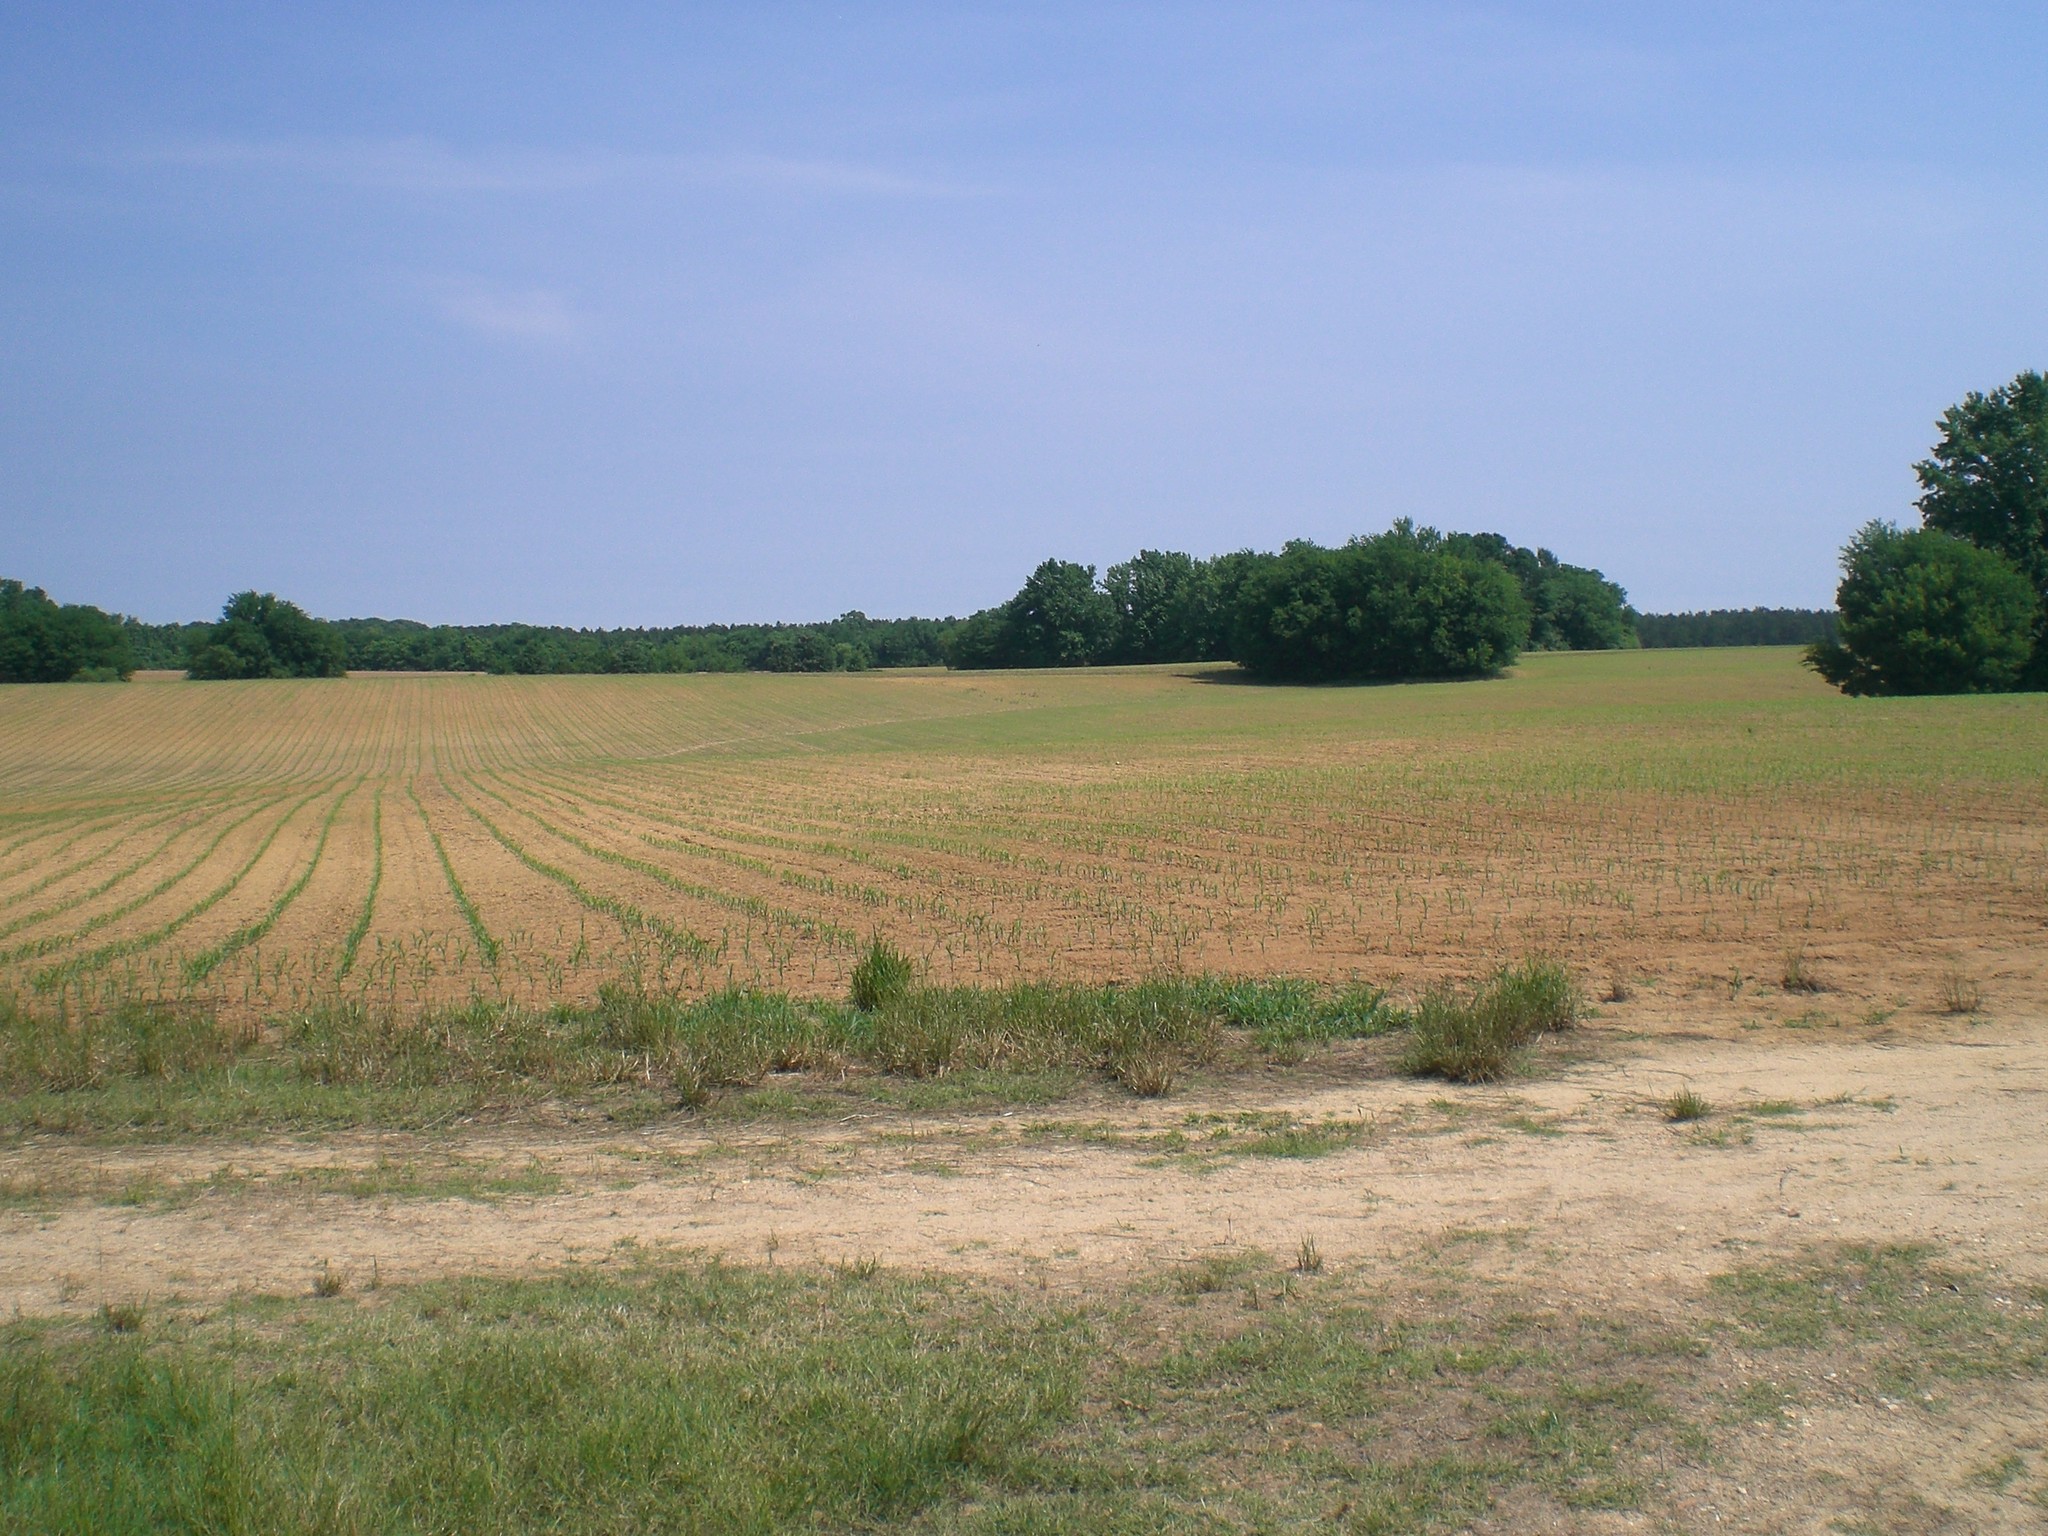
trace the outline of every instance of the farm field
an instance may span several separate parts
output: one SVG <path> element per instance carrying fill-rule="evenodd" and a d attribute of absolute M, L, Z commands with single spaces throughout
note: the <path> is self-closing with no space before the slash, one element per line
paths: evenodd
<path fill-rule="evenodd" d="M 1209 971 L 1414 984 L 1540 949 L 1600 980 L 1622 972 L 1680 989 L 1774 976 L 1793 950 L 1870 1006 L 1915 1006 L 1953 968 L 2024 991 L 2048 906 L 2048 711 L 2031 697 L 1845 701 L 1802 671 L 1792 650 L 1533 655 L 1509 679 L 1480 685 L 1298 689 L 1248 687 L 1217 671 L 612 678 L 360 677 L 341 682 L 0 689 L 0 974 L 24 997 L 184 997 L 255 1016 L 351 994 L 403 1009 L 479 996 L 539 1003 L 585 1000 L 622 975 L 689 993 L 736 982 L 836 995 L 870 934 L 886 934 L 944 983 Z"/>
<path fill-rule="evenodd" d="M 2048 1502 L 2048 1035 L 2048 699 L 1843 700 L 1779 650 L 1534 655 L 1500 681 L 1417 687 L 1264 689 L 1202 667 L 1055 673 L 517 679 L 441 676 L 0 691 L 0 1402 L 0 1527 L 25 1530 L 1222 1532 L 2037 1531 Z M 1234 998 L 1179 1076 L 889 1064 L 879 1020 L 843 1006 L 855 964 L 879 934 L 941 986 L 1071 983 L 1065 999 Z M 1442 1081 L 1403 1063 L 1429 991 L 1537 954 L 1569 968 L 1586 1006 L 1490 1081 Z M 738 1019 L 784 1030 L 748 1072 L 690 1093 L 633 1029 L 717 1032 Z"/>

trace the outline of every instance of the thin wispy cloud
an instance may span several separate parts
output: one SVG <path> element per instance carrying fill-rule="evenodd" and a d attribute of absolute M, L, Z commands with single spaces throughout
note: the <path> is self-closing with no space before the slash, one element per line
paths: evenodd
<path fill-rule="evenodd" d="M 133 169 L 271 175 L 304 181 L 410 193 L 544 193 L 632 183 L 714 187 L 848 197 L 943 198 L 973 195 L 975 188 L 860 162 L 748 152 L 701 153 L 571 152 L 520 150 L 466 151 L 432 139 L 406 137 L 386 139 L 192 139 L 127 148 L 109 157 L 116 163 Z"/>
<path fill-rule="evenodd" d="M 561 294 L 544 288 L 507 288 L 464 279 L 452 279 L 428 285 L 433 304 L 444 319 L 465 330 L 491 338 L 527 343 L 564 344 L 579 341 L 588 333 L 589 319 Z"/>

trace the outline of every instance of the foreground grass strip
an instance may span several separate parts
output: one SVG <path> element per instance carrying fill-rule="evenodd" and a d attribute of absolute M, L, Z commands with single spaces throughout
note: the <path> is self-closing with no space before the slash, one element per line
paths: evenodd
<path fill-rule="evenodd" d="M 307 865 L 297 878 L 272 904 L 262 917 L 232 934 L 222 942 L 188 961 L 184 969 L 186 980 L 192 982 L 202 980 L 227 959 L 252 944 L 260 941 L 309 884 L 318 868 L 338 814 L 360 784 L 360 780 L 339 795 L 325 816 Z"/>
<path fill-rule="evenodd" d="M 79 1330 L 14 1326 L 0 1335 L 0 1527 L 75 1532 L 356 1530 L 757 1532 L 878 1525 L 916 1515 L 975 1477 L 1001 1476 L 1031 1439 L 1072 1410 L 1087 1350 L 1087 1331 L 1071 1315 L 1023 1307 L 939 1281 L 708 1268 L 532 1281 L 467 1281 L 425 1287 L 373 1308 L 342 1300 L 251 1305 L 234 1320 Z"/>
<path fill-rule="evenodd" d="M 1613 1510 L 1646 1529 L 1693 1529 L 1698 1491 L 1767 1478 L 1785 1526 L 1906 1529 L 1877 1515 L 1909 1504 L 1930 1528 L 1959 1528 L 1928 1464 L 1856 1467 L 1833 1438 L 1819 1455 L 1789 1436 L 1786 1396 L 1824 1391 L 1894 1444 L 1905 1413 L 1987 1438 L 1974 1487 L 2009 1496 L 2022 1525 L 2028 1426 L 2001 1412 L 2001 1393 L 2044 1378 L 2042 1295 L 1998 1286 L 1919 1249 L 1821 1250 L 1737 1272 L 1690 1301 L 1684 1328 L 1559 1303 L 1557 1287 L 1484 1281 L 1442 1252 L 1368 1275 L 1241 1250 L 1213 1254 L 1068 1307 L 1024 1287 L 902 1275 L 863 1255 L 826 1272 L 629 1261 L 540 1279 L 461 1279 L 366 1295 L 363 1271 L 309 1268 L 306 1294 L 198 1312 L 110 1297 L 97 1318 L 0 1325 L 0 1528 L 30 1530 L 757 1532 L 899 1528 L 960 1534 L 1331 1530 L 1361 1536 L 1449 1532 L 1505 1515 L 1510 1529 L 1581 1529 Z M 1926 1397 L 1871 1401 L 1871 1380 L 1932 1384 Z"/>
<path fill-rule="evenodd" d="M 345 939 L 336 974 L 337 980 L 345 978 L 353 968 L 361 945 L 372 923 L 384 867 L 384 850 L 382 836 L 382 810 L 383 790 L 380 785 L 374 795 L 371 838 L 372 852 L 372 869 L 363 905 Z"/>
<path fill-rule="evenodd" d="M 1330 1043 L 1383 1029 L 1387 1014 L 1372 991 L 1170 976 L 1113 988 L 1027 983 L 1000 988 L 909 988 L 864 1011 L 840 1002 L 734 987 L 696 998 L 607 986 L 594 1005 L 538 1008 L 500 1000 L 409 1013 L 350 997 L 276 1016 L 265 1029 L 228 1021 L 203 1005 L 144 997 L 103 999 L 93 1008 L 29 1004 L 0 991 L 0 1132 L 184 1131 L 425 1124 L 455 1110 L 555 1098 L 638 1122 L 691 1104 L 742 1115 L 800 1112 L 802 1104 L 847 1106 L 849 1099 L 913 1110 L 1053 1101 L 1092 1077 L 1146 1098 L 1168 1095 L 1186 1073 L 1207 1068 L 1231 1030 L 1242 1053 L 1289 1019 L 1284 1061 L 1302 1060 L 1310 1042 Z M 1370 1130 L 1353 1122 L 1284 1123 L 1254 1118 L 1232 1152 L 1299 1158 L 1341 1149 Z"/>
<path fill-rule="evenodd" d="M 492 936 L 463 887 L 441 840 L 429 818 L 413 784 L 408 780 L 406 791 L 425 828 L 442 870 L 449 891 L 487 963 L 495 967 L 500 954 L 500 943 Z"/>

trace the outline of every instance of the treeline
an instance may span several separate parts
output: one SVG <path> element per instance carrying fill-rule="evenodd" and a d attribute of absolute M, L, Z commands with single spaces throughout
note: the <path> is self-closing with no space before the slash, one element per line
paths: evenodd
<path fill-rule="evenodd" d="M 942 663 L 942 640 L 955 619 L 872 619 L 855 610 L 828 622 L 799 625 L 722 625 L 596 630 L 526 625 L 432 626 L 406 620 L 354 619 L 335 621 L 351 670 L 453 670 L 511 674 L 858 671 L 876 667 L 936 666 Z"/>
<path fill-rule="evenodd" d="M 1145 551 L 1096 577 L 1095 567 L 1057 560 L 1043 561 L 1009 602 L 970 617 L 949 635 L 945 647 L 947 664 L 960 668 L 1049 667 L 1232 659 L 1260 677 L 1304 679 L 1478 676 L 1507 666 L 1525 649 L 1612 649 L 1636 645 L 1634 618 L 1622 589 L 1597 571 L 1560 562 L 1549 550 L 1519 548 L 1498 534 L 1446 534 L 1402 520 L 1386 532 L 1330 547 L 1294 540 L 1276 554 L 1241 551 L 1203 560 L 1177 552 Z"/>
<path fill-rule="evenodd" d="M 1776 608 L 1752 608 L 1636 616 L 1635 628 L 1641 647 L 1656 648 L 1802 645 L 1835 640 L 1838 615 L 1832 610 Z"/>
<path fill-rule="evenodd" d="M 1297 540 L 1276 553 L 1240 551 L 1209 558 L 1149 550 L 1106 570 L 1058 560 L 1042 562 L 1011 601 L 964 619 L 872 619 L 857 611 L 814 624 L 712 625 L 607 630 L 512 624 L 459 626 L 379 619 L 318 620 L 272 594 L 237 593 L 214 622 L 151 624 L 83 605 L 59 605 L 17 580 L 0 581 L 0 682 L 115 680 L 139 669 L 188 670 L 196 678 L 331 677 L 350 671 L 450 671 L 534 675 L 767 671 L 820 672 L 925 666 L 985 668 L 1231 661 L 1273 678 L 1474 676 L 1507 666 L 1521 650 L 1782 644 L 1833 640 L 1836 615 L 1818 610 L 1755 609 L 1672 615 L 1635 615 L 1620 588 L 1599 573 L 1490 534 L 1443 534 L 1402 521 L 1389 531 L 1332 548 Z"/>

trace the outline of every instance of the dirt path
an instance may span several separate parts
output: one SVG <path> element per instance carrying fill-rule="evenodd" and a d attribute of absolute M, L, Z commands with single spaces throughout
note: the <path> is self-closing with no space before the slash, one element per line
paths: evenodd
<path fill-rule="evenodd" d="M 0 1213 L 0 1308 L 29 1314 L 97 1305 L 103 1299 L 299 1291 L 329 1261 L 360 1283 L 483 1270 L 520 1271 L 602 1257 L 624 1243 L 790 1262 L 879 1258 L 885 1265 L 1033 1276 L 1050 1285 L 1084 1287 L 1236 1243 L 1288 1254 L 1307 1235 L 1333 1265 L 1374 1265 L 1451 1234 L 1488 1238 L 1489 1265 L 1543 1276 L 1588 1300 L 1612 1297 L 1655 1307 L 1753 1252 L 1783 1252 L 1818 1240 L 1941 1242 L 1977 1266 L 2038 1278 L 2048 1271 L 2048 1044 L 2023 1024 L 1929 1026 L 1876 1036 L 1854 1031 L 1635 1038 L 1597 1026 L 1549 1077 L 1504 1088 L 1454 1089 L 1338 1070 L 1311 1082 L 1279 1072 L 1236 1091 L 1148 1104 L 1105 1096 L 1076 1105 L 999 1114 L 865 1117 L 821 1127 L 679 1118 L 634 1135 L 522 1123 L 429 1138 L 390 1135 L 91 1152 L 45 1140 L 8 1151 L 0 1171 L 15 1189 L 88 1175 L 99 1191 Z M 304 1173 L 371 1168 L 542 1174 L 546 1194 L 439 1199 L 322 1192 Z M 1340 1150 L 1308 1159 L 1233 1152 L 1281 1116 L 1298 1126 L 1331 1122 Z M 147 1175 L 161 1191 L 226 1170 L 226 1186 L 119 1205 L 105 1195 Z M 1658 1103 L 1683 1081 L 1717 1106 L 1697 1127 L 1667 1124 Z"/>

